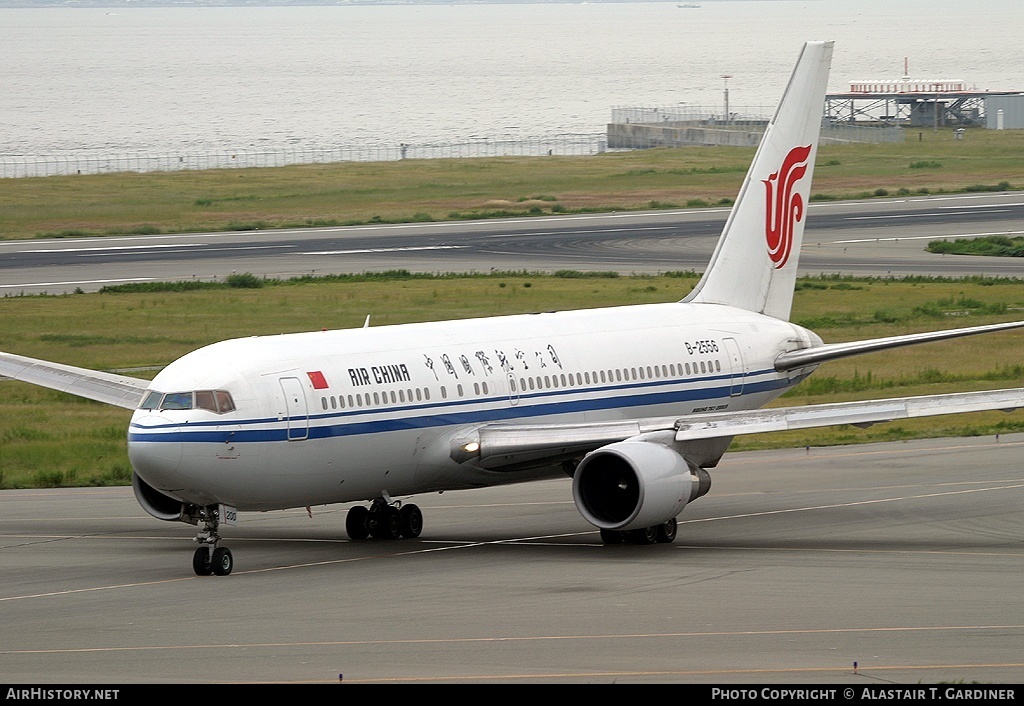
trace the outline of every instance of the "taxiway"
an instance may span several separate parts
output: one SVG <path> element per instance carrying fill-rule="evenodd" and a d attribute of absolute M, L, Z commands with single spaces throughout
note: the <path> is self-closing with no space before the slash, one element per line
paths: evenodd
<path fill-rule="evenodd" d="M 239 526 L 224 533 L 237 566 L 230 577 L 197 577 L 191 572 L 192 528 L 146 517 L 126 488 L 0 491 L 0 542 L 4 579 L 0 586 L 0 681 L 11 683 L 295 682 L 320 683 L 542 683 L 683 682 L 742 683 L 1019 682 L 1024 678 L 1021 568 L 1024 435 L 728 454 L 715 472 L 711 493 L 683 511 L 677 543 L 647 547 L 605 546 L 572 505 L 569 480 L 416 497 L 427 519 L 419 540 L 349 542 L 344 536 L 344 506 L 305 511 L 243 514 Z"/>

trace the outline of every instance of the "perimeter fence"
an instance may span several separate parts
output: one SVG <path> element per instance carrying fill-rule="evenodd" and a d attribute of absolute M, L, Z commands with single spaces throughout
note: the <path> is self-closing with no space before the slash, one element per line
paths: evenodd
<path fill-rule="evenodd" d="M 0 156 L 0 178 L 31 177 L 122 172 L 149 172 L 285 166 L 289 165 L 352 162 L 395 161 L 405 159 L 473 158 L 507 156 L 577 155 L 582 156 L 602 153 L 608 148 L 605 134 L 590 134 L 521 139 L 476 140 L 446 143 L 346 146 L 327 148 L 291 148 L 197 152 L 186 154 L 163 153 L 75 154 L 44 156 Z"/>

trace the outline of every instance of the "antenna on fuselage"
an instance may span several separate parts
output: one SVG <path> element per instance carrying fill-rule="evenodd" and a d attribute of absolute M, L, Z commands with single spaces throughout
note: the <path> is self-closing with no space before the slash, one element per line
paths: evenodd
<path fill-rule="evenodd" d="M 369 328 L 370 326 L 370 314 L 367 314 L 362 328 Z"/>

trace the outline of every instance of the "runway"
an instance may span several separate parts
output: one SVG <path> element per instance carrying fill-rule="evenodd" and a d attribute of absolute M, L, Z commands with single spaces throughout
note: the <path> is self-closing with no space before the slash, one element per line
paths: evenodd
<path fill-rule="evenodd" d="M 509 270 L 613 270 L 625 274 L 688 270 L 704 271 L 729 211 L 723 208 L 520 218 L 498 220 L 166 235 L 0 241 L 0 294 L 94 291 L 107 284 L 140 281 L 223 278 L 235 272 L 285 278 L 307 274 L 352 273 L 398 269 L 433 272 Z M 835 273 L 882 276 L 925 275 L 1024 276 L 1024 259 L 937 255 L 924 252 L 928 240 L 993 234 L 1024 235 L 1024 192 L 913 197 L 810 204 L 800 265 L 802 274 Z"/>
<path fill-rule="evenodd" d="M 1022 523 L 1024 435 L 730 454 L 713 473 L 712 491 L 684 510 L 675 545 L 605 547 L 573 507 L 569 480 L 417 497 L 427 524 L 419 540 L 348 542 L 344 537 L 344 507 L 315 507 L 311 511 L 242 514 L 239 526 L 224 533 L 237 561 L 230 577 L 195 577 L 190 569 L 193 527 L 151 519 L 136 505 L 129 488 L 28 490 L 0 492 L 0 538 L 4 579 L 0 587 L 0 681 L 15 683 L 289 682 L 342 683 L 851 683 L 1014 683 L 1024 678 L 1024 594 L 1019 590 L 1024 534 Z"/>

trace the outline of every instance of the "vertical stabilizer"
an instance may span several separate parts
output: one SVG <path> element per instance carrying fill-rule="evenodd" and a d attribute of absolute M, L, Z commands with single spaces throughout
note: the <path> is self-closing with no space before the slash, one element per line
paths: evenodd
<path fill-rule="evenodd" d="M 694 290 L 684 301 L 725 304 L 788 320 L 790 311 L 820 129 L 833 46 L 833 42 L 808 42 L 804 46 L 781 101 L 765 132 L 705 274 Z"/>

